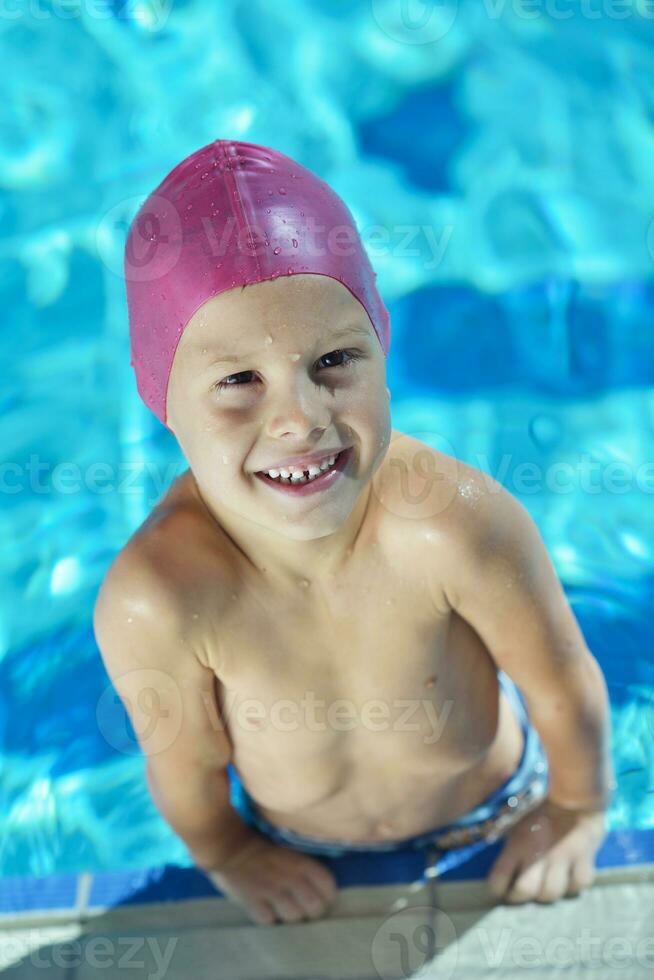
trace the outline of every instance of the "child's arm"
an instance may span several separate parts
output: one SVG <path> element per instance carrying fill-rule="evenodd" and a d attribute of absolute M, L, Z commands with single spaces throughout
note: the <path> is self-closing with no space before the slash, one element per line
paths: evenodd
<path fill-rule="evenodd" d="M 97 599 L 94 614 L 94 631 L 107 671 L 128 712 L 147 763 L 148 785 L 158 810 L 189 849 L 195 862 L 223 893 L 242 906 L 256 923 L 292 922 L 319 917 L 338 892 L 333 873 L 312 857 L 275 844 L 245 823 L 230 802 L 227 769 L 233 751 L 215 696 L 215 674 L 201 662 L 185 635 L 185 618 L 176 594 L 146 560 L 128 558 L 122 553 L 108 572 Z"/>
<path fill-rule="evenodd" d="M 495 481 L 477 471 L 480 493 L 464 498 L 455 495 L 450 526 L 447 580 L 442 586 L 448 602 L 478 633 L 496 662 L 518 685 L 525 697 L 530 717 L 542 740 L 549 762 L 549 795 L 511 827 L 505 843 L 488 876 L 490 892 L 512 904 L 528 901 L 553 902 L 566 895 L 573 896 L 593 883 L 595 856 L 606 834 L 606 812 L 615 784 L 610 751 L 610 714 L 607 688 L 600 668 L 587 647 L 535 524 L 522 504 Z M 440 520 L 448 527 L 447 511 Z"/>
<path fill-rule="evenodd" d="M 479 473 L 478 479 L 485 488 L 473 504 L 460 503 L 471 510 L 457 519 L 458 535 L 454 535 L 445 593 L 450 605 L 472 626 L 486 644 L 497 665 L 512 678 L 524 694 L 530 716 L 542 740 L 550 766 L 549 800 L 562 807 L 582 810 L 607 808 L 615 783 L 610 754 L 610 716 L 607 689 L 601 669 L 586 644 L 534 521 L 522 504 L 498 483 Z"/>
<path fill-rule="evenodd" d="M 102 585 L 94 609 L 94 631 L 105 667 L 127 710 L 137 738 L 145 756 L 148 785 L 158 810 L 187 846 L 198 866 L 218 869 L 238 846 L 257 836 L 232 807 L 229 800 L 229 783 L 226 767 L 231 757 L 231 745 L 216 703 L 213 672 L 203 665 L 185 638 L 180 602 L 147 562 L 122 554 L 113 563 Z"/>

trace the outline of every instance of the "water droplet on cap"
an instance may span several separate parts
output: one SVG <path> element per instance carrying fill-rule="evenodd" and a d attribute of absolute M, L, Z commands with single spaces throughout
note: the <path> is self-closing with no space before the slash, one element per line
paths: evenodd
<path fill-rule="evenodd" d="M 281 247 L 278 246 L 274 248 L 273 253 L 276 255 L 280 254 L 281 250 Z"/>

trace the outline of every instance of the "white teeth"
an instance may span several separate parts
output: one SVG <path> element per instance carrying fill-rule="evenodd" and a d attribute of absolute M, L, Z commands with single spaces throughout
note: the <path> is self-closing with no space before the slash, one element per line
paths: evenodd
<path fill-rule="evenodd" d="M 305 476 L 305 471 L 291 468 L 270 469 L 264 472 L 273 479 L 279 479 L 280 482 L 297 484 L 310 482 L 322 473 L 333 466 L 339 454 L 338 453 L 317 464 L 312 464 L 307 468 L 308 476 Z"/>

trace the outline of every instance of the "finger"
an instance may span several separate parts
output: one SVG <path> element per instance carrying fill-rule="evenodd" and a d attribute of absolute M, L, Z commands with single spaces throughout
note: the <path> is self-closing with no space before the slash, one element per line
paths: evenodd
<path fill-rule="evenodd" d="M 307 879 L 323 898 L 328 901 L 333 899 L 338 889 L 335 877 L 331 871 L 317 859 L 303 852 L 292 851 L 297 860 L 296 870 Z"/>
<path fill-rule="evenodd" d="M 320 916 L 325 908 L 326 900 L 316 889 L 310 881 L 302 877 L 292 882 L 292 895 L 307 916 L 314 917 Z"/>
<path fill-rule="evenodd" d="M 270 896 L 268 900 L 272 904 L 277 916 L 283 921 L 290 922 L 297 922 L 302 921 L 306 913 L 288 890 L 284 889 L 280 889 L 279 891 Z"/>
<path fill-rule="evenodd" d="M 595 869 L 587 860 L 579 859 L 573 863 L 571 870 L 567 894 L 574 896 L 579 894 L 583 890 L 592 886 L 595 879 Z"/>
<path fill-rule="evenodd" d="M 324 866 L 316 862 L 309 868 L 303 868 L 303 875 L 326 901 L 332 901 L 338 890 L 338 886 L 335 878 L 331 872 Z"/>
<path fill-rule="evenodd" d="M 534 900 L 540 892 L 542 886 L 545 869 L 544 861 L 537 861 L 530 865 L 521 867 L 514 881 L 507 892 L 505 900 L 509 903 L 520 903 Z"/>
<path fill-rule="evenodd" d="M 515 858 L 511 858 L 510 855 L 504 855 L 498 859 L 492 868 L 488 880 L 488 885 L 492 894 L 498 897 L 504 896 L 510 887 L 519 869 L 519 861 Z"/>
<path fill-rule="evenodd" d="M 550 861 L 547 866 L 543 875 L 540 891 L 536 897 L 538 901 L 548 903 L 554 902 L 560 898 L 566 893 L 569 881 L 570 867 L 569 862 L 564 859 Z"/>
<path fill-rule="evenodd" d="M 264 900 L 252 901 L 249 911 L 251 916 L 257 925 L 261 925 L 270 926 L 276 924 L 276 915 L 272 906 Z"/>

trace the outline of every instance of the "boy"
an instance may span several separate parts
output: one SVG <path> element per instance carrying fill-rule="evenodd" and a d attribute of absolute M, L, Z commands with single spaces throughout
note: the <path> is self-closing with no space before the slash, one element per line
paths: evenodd
<path fill-rule="evenodd" d="M 391 429 L 384 365 L 390 338 L 388 317 L 350 213 L 328 185 L 289 158 L 263 146 L 218 140 L 188 157 L 153 191 L 132 224 L 125 254 L 133 361 L 141 397 L 176 436 L 189 464 L 113 562 L 97 599 L 93 625 L 106 668 L 128 711 L 147 760 L 148 784 L 157 808 L 212 880 L 259 924 L 321 917 L 335 893 L 335 878 L 317 856 L 350 850 L 435 845 L 442 854 L 507 836 L 488 882 L 493 893 L 510 901 L 551 901 L 590 886 L 613 784 L 607 687 L 572 614 L 536 527 L 524 508 L 502 486 L 477 470 Z M 237 810 L 230 800 L 229 763 L 236 779 Z"/>

